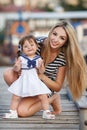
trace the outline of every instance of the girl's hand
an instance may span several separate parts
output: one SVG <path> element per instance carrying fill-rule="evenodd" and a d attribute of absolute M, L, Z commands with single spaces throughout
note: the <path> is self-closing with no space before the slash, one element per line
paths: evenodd
<path fill-rule="evenodd" d="M 38 73 L 42 73 L 41 74 L 45 72 L 45 68 L 43 60 L 39 60 L 41 61 L 38 61 Z"/>
<path fill-rule="evenodd" d="M 42 80 L 44 76 L 44 74 L 40 73 L 38 73 L 38 76 L 40 80 Z"/>
<path fill-rule="evenodd" d="M 13 70 L 17 72 L 19 72 L 21 69 L 21 61 L 19 57 L 16 61 L 14 67 L 13 65 Z"/>

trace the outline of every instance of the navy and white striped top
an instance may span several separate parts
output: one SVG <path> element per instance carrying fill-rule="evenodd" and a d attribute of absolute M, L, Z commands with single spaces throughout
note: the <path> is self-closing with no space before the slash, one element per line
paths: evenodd
<path fill-rule="evenodd" d="M 55 58 L 53 62 L 49 63 L 46 67 L 45 72 L 44 74 L 50 78 L 55 81 L 56 79 L 56 77 L 59 67 L 67 65 L 66 64 L 66 60 L 63 52 L 60 52 L 56 58 Z M 37 51 L 37 54 L 40 55 L 41 53 L 41 45 L 40 43 Z"/>

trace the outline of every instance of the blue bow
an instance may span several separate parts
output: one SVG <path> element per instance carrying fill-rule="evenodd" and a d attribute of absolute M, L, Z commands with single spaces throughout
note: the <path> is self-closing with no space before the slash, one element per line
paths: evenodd
<path fill-rule="evenodd" d="M 20 43 L 18 46 L 18 51 L 22 51 L 22 47 Z"/>
<path fill-rule="evenodd" d="M 36 67 L 36 61 L 34 60 L 30 60 L 28 59 L 27 63 L 27 67 L 29 67 L 30 69 L 31 65 L 33 69 L 34 68 Z"/>

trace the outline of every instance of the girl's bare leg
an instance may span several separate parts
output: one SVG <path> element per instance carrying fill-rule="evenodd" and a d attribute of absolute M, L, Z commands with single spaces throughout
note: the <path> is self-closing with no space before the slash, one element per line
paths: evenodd
<path fill-rule="evenodd" d="M 21 97 L 14 95 L 12 97 L 10 108 L 9 113 L 5 113 L 3 117 L 4 118 L 18 118 L 17 108 L 18 108 L 19 103 L 21 99 Z"/>
<path fill-rule="evenodd" d="M 29 97 L 27 98 L 23 98 L 20 103 L 18 107 L 18 112 L 19 116 L 24 117 L 30 116 L 34 115 L 34 114 L 42 109 L 41 101 L 37 98 L 39 97 Z M 55 93 L 52 97 L 48 98 L 49 104 L 50 104 L 57 98 L 58 98 Z"/>
<path fill-rule="evenodd" d="M 40 99 L 43 111 L 44 110 L 49 110 L 49 105 L 48 98 L 46 94 L 41 94 L 43 95 L 38 95 L 39 100 Z"/>
<path fill-rule="evenodd" d="M 12 110 L 17 110 L 19 103 L 21 99 L 21 97 L 14 95 L 12 95 L 12 98 L 10 108 Z"/>
<path fill-rule="evenodd" d="M 12 68 L 8 68 L 10 69 L 5 70 L 4 75 L 3 74 L 5 82 L 10 86 L 16 79 L 17 81 L 18 75 L 19 74 L 15 72 L 15 70 L 14 72 Z"/>
<path fill-rule="evenodd" d="M 52 113 L 56 115 L 56 114 L 60 114 L 62 111 L 61 101 L 60 96 L 61 95 L 57 94 L 55 95 L 55 99 L 51 104 L 54 110 Z"/>

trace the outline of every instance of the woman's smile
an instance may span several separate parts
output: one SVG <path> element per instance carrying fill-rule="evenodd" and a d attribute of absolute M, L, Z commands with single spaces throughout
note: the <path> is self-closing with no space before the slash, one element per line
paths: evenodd
<path fill-rule="evenodd" d="M 51 48 L 60 48 L 61 47 L 66 43 L 67 39 L 67 35 L 65 30 L 61 27 L 57 27 L 56 30 L 55 28 L 51 34 L 50 39 L 50 44 Z"/>

